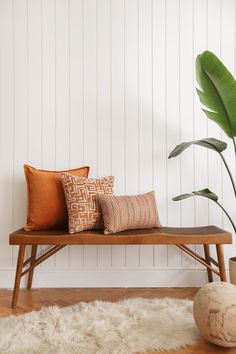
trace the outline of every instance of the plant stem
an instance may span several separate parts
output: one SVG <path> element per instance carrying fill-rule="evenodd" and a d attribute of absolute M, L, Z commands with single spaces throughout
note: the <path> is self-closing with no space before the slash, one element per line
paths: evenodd
<path fill-rule="evenodd" d="M 235 233 L 236 231 L 236 227 L 233 221 L 227 212 L 224 208 L 220 203 L 216 201 L 215 203 L 221 208 L 228 218 L 234 230 Z"/>
<path fill-rule="evenodd" d="M 226 168 L 230 178 L 233 188 L 235 196 L 236 198 L 236 186 L 232 175 L 230 170 L 224 157 L 222 153 L 220 151 L 219 153 L 220 155 Z M 233 138 L 234 144 L 235 142 L 235 141 Z M 236 149 L 236 145 L 235 144 L 235 149 Z M 236 155 L 236 150 L 235 152 Z"/>
<path fill-rule="evenodd" d="M 235 155 L 236 157 L 236 144 L 235 139 L 236 138 L 232 137 L 234 147 Z"/>

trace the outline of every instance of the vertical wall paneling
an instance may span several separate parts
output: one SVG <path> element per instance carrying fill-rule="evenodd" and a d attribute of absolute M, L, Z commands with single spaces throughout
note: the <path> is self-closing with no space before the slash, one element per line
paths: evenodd
<path fill-rule="evenodd" d="M 179 82 L 180 132 L 180 141 L 189 141 L 194 140 L 194 100 L 193 95 L 195 94 L 194 89 L 193 80 L 195 80 L 193 72 L 193 63 L 195 59 L 193 49 L 194 44 L 193 19 L 193 13 L 194 9 L 192 0 L 180 0 L 180 41 L 179 45 L 180 51 L 179 74 L 180 78 Z M 180 156 L 180 192 L 184 193 L 193 192 L 195 185 L 194 180 L 195 176 L 194 163 L 194 150 L 192 146 Z M 195 223 L 194 217 L 195 201 L 194 199 L 187 199 L 181 203 L 181 226 L 193 226 Z M 189 256 L 182 252 L 182 265 L 185 267 L 193 266 L 195 263 Z M 189 31 L 185 31 L 187 27 Z"/>
<path fill-rule="evenodd" d="M 27 89 L 28 103 L 27 101 L 28 109 L 28 163 L 36 167 L 41 168 L 42 162 L 42 143 L 41 145 L 42 137 L 42 94 L 42 60 L 41 56 L 42 50 L 42 4 L 41 0 L 27 1 L 27 45 L 28 77 Z M 29 247 L 26 252 L 30 252 Z"/>
<path fill-rule="evenodd" d="M 194 58 L 205 50 L 207 46 L 207 23 L 208 19 L 207 17 L 208 11 L 207 0 L 202 0 L 198 1 L 194 0 Z M 194 148 L 195 180 L 194 190 L 200 190 L 208 186 L 208 154 L 207 149 L 195 146 Z M 207 119 L 201 109 L 201 105 L 198 98 L 196 91 L 197 84 L 194 74 L 194 80 L 193 84 L 194 88 L 194 139 L 199 139 L 207 137 Z M 209 217 L 208 202 L 202 198 L 195 198 L 195 221 L 196 225 L 207 225 L 209 221 Z M 202 246 L 196 246 L 197 251 L 203 253 Z M 195 61 L 192 66 L 195 73 Z"/>
<path fill-rule="evenodd" d="M 125 127 L 126 135 L 126 174 L 127 172 L 126 181 L 126 188 L 127 194 L 134 194 L 139 192 L 139 117 L 139 59 L 138 55 L 139 49 L 139 23 L 140 19 L 139 10 L 139 0 L 126 0 L 125 3 L 125 109 L 126 123 Z"/>
<path fill-rule="evenodd" d="M 8 246 L 7 234 L 25 224 L 27 199 L 23 168 L 24 162 L 48 170 L 74 168 L 84 165 L 91 166 L 90 176 L 95 178 L 110 175 L 115 175 L 115 195 L 134 194 L 155 190 L 162 225 L 175 226 L 198 226 L 213 224 L 232 230 L 229 222 L 216 205 L 202 198 L 189 199 L 181 203 L 171 201 L 175 195 L 208 187 L 219 195 L 220 199 L 235 220 L 234 197 L 228 176 L 217 154 L 197 146 L 189 148 L 179 157 L 168 160 L 169 153 L 179 142 L 211 136 L 226 141 L 229 147 L 224 153 L 234 176 L 235 172 L 234 154 L 231 140 L 212 122 L 208 120 L 202 111 L 196 92 L 195 57 L 206 49 L 216 52 L 231 71 L 236 72 L 236 4 L 234 0 L 1 0 L 0 5 L 0 154 L 1 164 L 0 189 L 1 193 L 0 210 L 2 230 L 0 262 L 0 271 L 4 272 L 0 286 L 10 287 L 16 260 L 16 250 Z M 35 286 L 55 286 L 130 286 L 144 286 L 200 285 L 206 279 L 201 266 L 190 259 L 173 246 L 121 246 L 78 246 L 68 247 L 39 267 L 36 273 Z M 227 257 L 234 255 L 233 246 L 225 247 Z M 69 276 L 57 276 L 59 270 Z M 201 245 L 195 248 L 198 252 L 203 253 Z M 178 278 L 179 269 L 185 269 Z M 154 278 L 153 267 L 157 272 Z"/>
<path fill-rule="evenodd" d="M 84 94 L 83 90 L 84 88 L 83 75 L 84 65 L 83 50 L 84 46 L 83 31 L 83 0 L 69 0 L 69 75 L 69 97 L 70 107 L 69 105 L 70 113 L 70 138 L 69 143 L 70 155 L 70 168 L 76 168 L 84 165 L 84 113 Z"/>
<path fill-rule="evenodd" d="M 125 69 L 125 130 L 126 134 L 125 138 L 126 152 L 126 160 L 125 158 L 126 166 L 126 194 L 138 194 L 140 189 L 139 176 L 139 58 L 138 54 L 139 46 L 139 0 L 126 0 L 125 3 Z M 139 245 L 126 246 L 126 264 L 127 268 L 135 268 L 139 267 Z"/>
<path fill-rule="evenodd" d="M 26 207 L 22 208 L 22 205 L 26 205 L 26 187 L 23 178 L 23 164 L 28 161 L 29 152 L 28 151 L 28 133 L 29 135 L 28 127 L 28 88 L 28 30 L 27 25 L 28 21 L 27 6 L 27 1 L 14 1 L 14 73 L 14 90 L 14 96 L 15 100 L 14 105 L 14 165 L 14 213 L 14 220 L 13 227 L 16 228 L 22 226 L 22 218 L 24 221 L 26 215 L 25 211 Z"/>
<path fill-rule="evenodd" d="M 208 17 L 207 40 L 207 47 L 217 55 L 221 56 L 222 52 L 221 43 L 222 17 L 221 13 L 222 1 L 218 0 L 212 1 L 213 0 L 208 0 Z M 209 188 L 217 194 L 217 195 L 222 196 L 222 186 L 221 182 L 222 176 L 222 165 L 220 160 L 218 156 L 213 152 L 209 151 L 208 158 L 209 156 L 208 164 L 209 182 Z M 219 223 L 220 219 L 222 225 L 222 212 L 220 208 L 213 203 L 209 203 L 209 220 L 210 224 Z M 217 138 L 221 140 L 222 134 L 220 128 L 212 121 L 208 120 L 208 136 Z M 222 197 L 219 198 L 222 200 Z"/>
<path fill-rule="evenodd" d="M 167 205 L 168 201 L 167 194 L 167 159 L 168 153 L 166 143 L 167 128 L 166 121 L 166 70 L 167 72 L 166 64 L 166 4 L 165 0 L 154 0 L 153 3 L 153 103 L 153 149 L 154 189 L 157 194 L 158 209 L 160 218 L 162 225 L 167 225 Z M 167 246 L 154 246 L 154 265 L 158 267 L 167 267 Z"/>
<path fill-rule="evenodd" d="M 42 0 L 40 5 L 41 7 L 41 24 L 38 20 L 38 33 L 41 28 L 41 38 L 37 39 L 38 46 L 42 47 L 39 56 L 39 60 L 41 60 L 41 64 L 39 72 L 41 72 L 41 92 L 39 97 L 41 97 L 41 122 L 40 130 L 41 128 L 41 168 L 50 170 L 55 170 L 56 168 L 55 144 L 56 132 L 56 107 L 55 105 L 56 101 L 55 76 L 55 48 L 56 50 L 55 43 L 55 0 Z M 41 265 L 42 268 L 50 268 L 55 266 L 55 257 L 51 257 L 46 262 Z M 43 251 L 49 247 L 41 246 Z M 35 163 L 35 160 L 30 163 Z"/>
<path fill-rule="evenodd" d="M 112 145 L 111 149 L 112 151 L 112 173 L 115 177 L 115 193 L 118 194 L 126 193 L 126 183 L 125 179 L 126 175 L 125 164 L 125 121 L 124 80 L 124 5 L 124 1 L 111 0 L 110 3 L 111 7 L 110 11 L 111 21 L 111 94 L 111 123 Z M 125 246 L 119 246 L 117 247 L 112 247 L 112 263 L 113 267 L 121 268 L 125 267 Z"/>
<path fill-rule="evenodd" d="M 69 89 L 69 11 L 68 0 L 56 0 L 55 5 L 55 14 L 56 18 L 55 25 L 55 47 L 56 55 L 55 62 L 56 76 L 55 80 L 56 88 L 56 169 L 62 169 L 69 168 L 69 134 L 70 130 Z"/>
<path fill-rule="evenodd" d="M 97 37 L 97 0 L 86 0 L 83 4 L 84 27 L 83 30 L 84 36 L 83 40 L 84 46 L 84 149 L 85 163 L 92 167 L 90 173 L 91 177 L 97 177 L 97 158 L 98 150 L 97 129 L 98 125 L 97 102 Z M 97 267 L 97 246 L 84 246 L 84 266 L 90 268 Z"/>
<path fill-rule="evenodd" d="M 208 13 L 207 36 L 207 45 L 208 49 L 212 51 L 220 57 L 222 53 L 221 42 L 222 20 L 221 14 L 222 4 L 222 0 L 211 1 L 213 0 L 208 0 Z M 217 155 L 212 151 L 208 151 L 208 182 L 209 188 L 219 196 L 219 201 L 222 201 L 222 162 Z M 222 220 L 223 214 L 220 208 L 216 204 L 209 201 L 209 224 L 217 224 L 222 227 Z M 213 122 L 208 119 L 207 123 L 208 125 L 208 137 L 214 137 L 220 139 L 222 138 L 222 133 L 220 128 Z M 214 255 L 215 253 L 214 247 L 213 249 Z"/>
<path fill-rule="evenodd" d="M 153 189 L 153 140 L 152 136 L 153 122 L 153 117 L 152 96 L 153 92 L 152 71 L 152 34 L 153 30 L 152 25 L 153 23 L 152 18 L 153 4 L 152 0 L 139 0 L 139 134 L 140 138 L 139 155 L 139 165 L 140 187 L 140 191 L 141 193 L 149 191 Z M 140 246 L 140 266 L 149 268 L 153 266 L 153 246 L 149 245 Z"/>
<path fill-rule="evenodd" d="M 110 0 L 102 0 L 98 2 L 97 11 L 97 86 L 97 124 L 98 122 L 97 131 L 98 136 L 97 149 L 97 170 L 98 176 L 107 176 L 111 175 L 111 134 L 110 103 L 111 99 L 110 80 L 110 25 Z M 111 246 L 98 246 L 98 266 L 104 268 L 111 267 L 112 262 L 111 255 Z"/>
<path fill-rule="evenodd" d="M 195 1 L 194 2 L 194 58 L 196 59 L 197 55 L 201 54 L 206 49 L 207 45 L 207 13 L 208 9 L 207 4 L 207 0 Z M 197 190 L 203 189 L 208 183 L 208 165 L 207 167 L 208 155 L 207 150 L 199 147 L 195 147 L 194 161 L 195 163 L 195 184 L 194 188 Z M 197 96 L 196 91 L 197 83 L 194 75 L 194 80 L 193 84 L 194 88 L 194 127 L 195 139 L 207 138 L 207 119 L 201 109 L 201 105 Z M 205 224 L 207 224 L 209 219 L 208 212 L 208 203 L 200 198 L 195 198 L 195 220 L 197 225 L 201 221 Z M 195 60 L 193 64 L 194 66 L 194 72 L 195 70 Z"/>
<path fill-rule="evenodd" d="M 13 3 L 6 0 L 1 3 L 2 7 L 0 13 L 0 47 L 1 51 L 0 72 L 0 146 L 1 176 L 0 174 L 0 189 L 1 197 L 0 204 L 1 226 L 1 252 L 0 265 L 1 269 L 8 268 L 12 266 L 12 251 L 8 245 L 8 235 L 12 228 L 13 196 L 13 177 L 14 169 L 13 165 L 14 147 L 14 73 L 14 59 L 13 36 Z"/>
<path fill-rule="evenodd" d="M 83 2 L 83 35 L 84 57 L 84 151 L 85 163 L 91 166 L 90 176 L 97 177 L 97 164 L 98 144 L 97 129 L 98 125 L 97 100 L 98 100 L 97 93 L 98 76 L 97 75 L 97 65 L 98 61 L 97 54 L 97 0 L 87 0 Z"/>
<path fill-rule="evenodd" d="M 42 43 L 42 29 L 41 25 L 42 17 L 42 4 L 41 0 L 28 1 L 27 12 L 28 36 L 27 46 L 28 48 L 28 98 L 28 133 L 29 159 L 29 163 L 37 167 L 41 168 L 42 158 L 41 140 L 42 134 L 42 96 L 41 98 L 42 90 L 42 67 L 41 63 Z"/>
<path fill-rule="evenodd" d="M 229 70 L 235 75 L 234 67 L 235 61 L 235 37 L 234 39 L 235 31 L 235 23 L 236 5 L 235 1 L 231 0 L 227 2 L 222 1 L 221 12 L 221 57 L 223 61 Z M 225 208 L 231 215 L 233 220 L 236 220 L 236 215 L 235 208 L 231 207 L 234 204 L 235 200 L 233 189 L 228 175 L 223 165 L 222 170 L 222 184 L 221 199 L 223 204 Z M 233 176 L 235 176 L 235 159 L 233 145 L 232 140 L 228 138 L 225 134 L 222 134 L 222 140 L 227 142 L 228 146 L 224 154 Z M 231 225 L 227 217 L 223 214 L 223 229 L 232 229 Z M 230 246 L 225 246 L 226 251 L 229 256 L 235 256 L 234 247 Z"/>
<path fill-rule="evenodd" d="M 119 1 L 111 0 L 111 108 L 112 130 L 112 173 L 115 177 L 116 181 L 116 186 L 115 190 L 117 194 L 122 194 L 126 186 L 125 155 L 125 122 L 124 87 L 124 13 L 124 1 Z"/>
<path fill-rule="evenodd" d="M 23 172 L 23 164 L 28 162 L 29 156 L 29 151 L 28 147 L 29 139 L 29 128 L 28 121 L 29 117 L 28 106 L 28 79 L 29 75 L 28 68 L 28 4 L 26 0 L 24 1 L 14 1 L 13 4 L 14 28 L 14 52 L 13 56 L 14 62 L 14 140 L 14 150 L 13 163 L 14 167 L 13 200 L 13 229 L 21 228 L 26 218 L 26 205 L 27 201 L 26 192 L 26 187 Z M 16 248 L 14 254 L 14 259 L 16 259 Z"/>
<path fill-rule="evenodd" d="M 69 0 L 69 89 L 70 111 L 70 138 L 69 143 L 70 155 L 70 168 L 76 168 L 84 165 L 84 90 L 84 83 L 83 76 L 84 62 L 83 49 L 84 45 L 83 38 L 83 0 Z M 76 246 L 74 247 L 70 247 L 70 267 L 83 267 L 83 246 Z"/>
<path fill-rule="evenodd" d="M 55 5 L 55 14 L 56 18 L 55 25 L 55 50 L 56 54 L 55 61 L 55 65 L 56 73 L 55 71 L 56 97 L 56 122 L 55 126 L 56 130 L 55 134 L 56 134 L 55 146 L 56 150 L 56 169 L 61 170 L 69 168 L 70 156 L 70 139 L 70 101 L 69 92 L 70 94 L 69 85 L 69 0 L 56 0 Z M 69 249 L 67 247 L 56 255 L 56 262 L 59 267 L 67 266 L 69 262 Z"/>
<path fill-rule="evenodd" d="M 180 18 L 179 17 L 180 5 L 178 1 L 172 2 L 174 1 L 167 0 L 166 3 L 166 78 L 166 119 L 167 129 L 166 133 L 167 155 L 180 141 L 180 117 L 179 86 L 179 62 L 180 58 L 179 45 Z M 168 159 L 167 168 L 168 211 L 167 222 L 170 226 L 180 226 L 181 211 L 181 207 L 180 203 L 174 202 L 170 199 L 180 193 L 180 187 L 181 183 L 180 178 L 180 159 L 177 158 L 169 160 Z M 168 246 L 168 266 L 181 266 L 181 253 L 175 246 Z"/>
<path fill-rule="evenodd" d="M 42 0 L 42 17 L 41 21 L 42 31 L 41 47 L 42 52 L 41 55 L 42 61 L 41 65 L 42 75 L 42 125 L 41 129 L 42 133 L 42 169 L 56 169 L 55 148 L 56 122 L 56 109 L 55 105 L 56 101 L 56 80 L 55 76 L 56 72 L 55 68 L 56 54 L 55 32 L 56 28 L 55 23 L 56 19 L 55 6 L 55 0 Z"/>

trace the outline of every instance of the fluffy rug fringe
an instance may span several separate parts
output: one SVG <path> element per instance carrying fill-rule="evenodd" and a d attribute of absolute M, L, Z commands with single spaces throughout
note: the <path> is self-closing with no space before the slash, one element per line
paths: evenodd
<path fill-rule="evenodd" d="M 7 354 L 121 354 L 132 354 L 138 352 L 144 353 L 148 351 L 163 351 L 177 349 L 193 344 L 197 341 L 199 335 L 193 320 L 192 309 L 192 301 L 169 298 L 155 299 L 133 298 L 114 303 L 110 302 L 98 301 L 88 303 L 82 302 L 76 305 L 63 308 L 55 306 L 18 316 L 9 316 L 0 320 L 0 354 Z"/>

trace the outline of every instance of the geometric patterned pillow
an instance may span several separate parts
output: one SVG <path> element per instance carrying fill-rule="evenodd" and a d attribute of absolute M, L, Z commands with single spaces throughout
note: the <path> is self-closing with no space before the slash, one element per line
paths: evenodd
<path fill-rule="evenodd" d="M 133 196 L 128 196 L 100 195 L 98 198 L 100 206 L 101 205 L 105 229 L 103 234 L 111 234 L 120 232 L 124 230 L 137 229 L 148 228 L 161 227 L 160 223 L 156 203 L 155 196 L 155 192 L 149 192 L 144 194 Z"/>
<path fill-rule="evenodd" d="M 100 206 L 98 202 L 98 195 L 111 195 L 113 192 L 113 186 L 114 178 L 113 176 L 97 179 L 91 179 L 83 177 L 75 176 L 64 172 L 61 176 L 62 185 L 64 190 L 67 207 L 69 224 L 68 225 L 69 233 L 75 233 L 90 229 L 101 228 L 103 227 L 103 223 L 101 210 Z"/>

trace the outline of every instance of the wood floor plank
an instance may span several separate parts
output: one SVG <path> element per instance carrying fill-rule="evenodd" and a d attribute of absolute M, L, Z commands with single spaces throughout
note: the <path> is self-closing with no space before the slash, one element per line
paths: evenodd
<path fill-rule="evenodd" d="M 67 288 L 61 289 L 43 289 L 21 290 L 19 296 L 18 305 L 15 309 L 11 309 L 11 303 L 12 291 L 8 290 L 0 290 L 0 317 L 11 315 L 17 315 L 53 305 L 57 305 L 61 307 L 73 305 L 81 301 L 87 302 L 96 300 L 113 301 L 118 301 L 127 298 L 139 297 L 150 298 L 158 297 L 159 298 L 168 296 L 169 297 L 193 299 L 198 289 L 196 288 L 113 288 L 85 288 L 83 289 Z M 236 348 L 222 348 L 209 343 L 206 340 L 202 339 L 196 345 L 177 351 L 169 351 L 164 354 L 215 354 L 219 353 L 232 354 L 236 354 Z M 151 352 L 147 354 L 157 354 L 157 352 Z"/>

